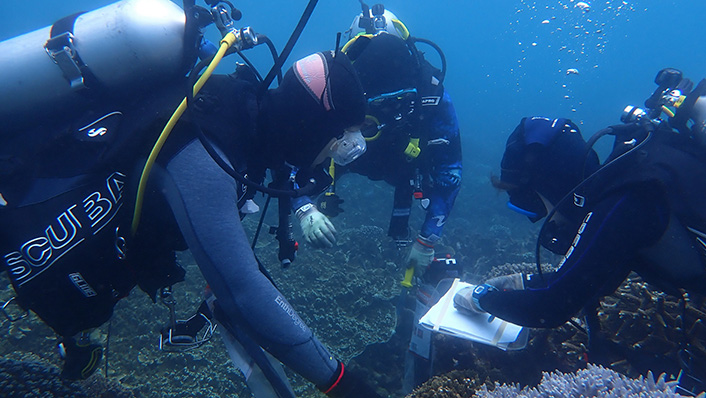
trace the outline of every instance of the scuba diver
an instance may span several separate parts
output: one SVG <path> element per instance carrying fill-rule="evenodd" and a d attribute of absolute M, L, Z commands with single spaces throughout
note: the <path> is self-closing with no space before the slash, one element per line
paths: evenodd
<path fill-rule="evenodd" d="M 360 81 L 345 53 L 315 53 L 292 64 L 277 87 L 270 90 L 253 69 L 241 63 L 232 74 L 206 77 L 229 46 L 240 52 L 265 38 L 246 29 L 227 29 L 217 53 L 199 64 L 210 65 L 200 78 L 188 37 L 191 33 L 195 47 L 203 43 L 199 30 L 207 24 L 192 18 L 212 14 L 222 19 L 227 11 L 237 12 L 214 1 L 211 10 L 185 5 L 184 10 L 167 0 L 126 0 L 89 13 L 71 15 L 47 28 L 0 43 L 0 48 L 18 56 L 7 67 L 3 96 L 14 96 L 13 111 L 1 114 L 3 122 L 0 176 L 0 251 L 17 297 L 3 307 L 3 313 L 12 318 L 12 310 L 33 311 L 60 336 L 64 379 L 85 379 L 99 367 L 103 346 L 90 333 L 111 318 L 115 304 L 137 285 L 155 300 L 157 295 L 167 296 L 172 285 L 183 280 L 185 272 L 176 262 L 175 251 L 190 249 L 213 295 L 198 315 L 215 319 L 226 329 L 221 332 L 265 351 L 333 397 L 379 396 L 328 351 L 282 295 L 256 259 L 241 223 L 241 214 L 252 211 L 254 188 L 287 196 L 324 190 L 330 181 L 320 181 L 315 167 L 326 159 L 350 158 L 347 133 L 364 121 L 365 101 Z M 180 340 L 195 337 L 199 329 L 187 330 L 192 324 L 182 324 L 181 336 L 168 331 L 168 343 L 178 345 Z M 57 88 L 18 95 L 14 90 L 35 80 L 43 87 Z M 287 382 L 260 396 L 294 396 Z M 143 71 L 130 82 L 124 68 Z M 130 37 L 143 38 L 142 47 L 130 47 Z M 272 177 L 271 188 L 261 186 L 268 170 Z M 50 105 L 41 119 L 35 114 L 45 103 Z M 112 17 L 116 28 L 106 32 L 97 27 L 109 26 Z M 22 59 L 17 49 L 25 49 L 28 59 Z M 169 139 L 156 133 L 170 131 Z M 101 51 L 112 44 L 116 51 Z M 186 109 L 183 119 L 174 116 Z"/>
<path fill-rule="evenodd" d="M 525 117 L 509 137 L 501 163 L 501 176 L 493 178 L 493 185 L 509 194 L 508 207 L 526 216 L 533 222 L 546 218 L 537 241 L 538 274 L 528 275 L 520 273 L 493 278 L 482 284 L 460 290 L 454 298 L 454 304 L 461 311 L 484 312 L 519 325 L 537 328 L 554 328 L 562 325 L 583 308 L 589 337 L 589 356 L 604 353 L 608 339 L 601 336 L 597 313 L 598 299 L 614 292 L 633 271 L 643 280 L 670 295 L 680 298 L 686 293 L 698 296 L 706 295 L 706 214 L 703 202 L 706 188 L 706 80 L 702 80 L 696 87 L 676 69 L 664 69 L 656 76 L 657 90 L 645 103 L 645 109 L 629 105 L 621 118 L 624 124 L 612 126 L 599 132 L 587 142 L 582 137 L 578 127 L 566 118 Z M 685 335 L 680 355 L 682 393 L 694 394 L 705 389 L 706 359 L 698 356 Z M 615 135 L 615 142 L 611 153 L 602 165 L 592 147 L 598 139 L 607 134 Z M 541 272 L 539 256 L 541 246 L 563 257 L 554 272 Z M 662 120 L 662 111 L 669 117 Z"/>
<path fill-rule="evenodd" d="M 417 319 L 432 305 L 436 286 L 440 279 L 436 271 L 446 268 L 446 259 L 435 261 L 435 245 L 439 240 L 460 188 L 462 173 L 462 155 L 459 125 L 453 104 L 443 85 L 446 68 L 445 57 L 437 45 L 428 40 L 411 36 L 406 26 L 380 3 L 369 7 L 361 1 L 362 13 L 356 16 L 344 36 L 347 41 L 342 50 L 350 58 L 363 86 L 367 102 L 366 122 L 362 129 L 368 147 L 355 163 L 331 162 L 329 170 L 334 182 L 328 191 L 319 196 L 317 203 L 306 197 L 294 198 L 293 203 L 306 241 L 316 247 L 332 247 L 335 243 L 336 229 L 328 218 L 340 214 L 342 200 L 335 190 L 336 182 L 344 174 L 355 173 L 376 181 L 383 180 L 394 187 L 394 199 L 388 233 L 400 249 L 410 246 L 404 259 L 407 272 L 402 283 L 406 292 L 414 286 L 422 301 L 414 311 Z M 407 365 L 421 370 L 407 372 L 404 389 L 408 392 L 430 377 L 430 332 L 420 329 L 416 331 L 414 322 L 412 336 L 425 336 L 410 343 L 419 361 L 409 359 Z M 412 205 L 415 198 L 426 212 L 426 217 L 418 233 L 412 234 L 408 225 Z M 428 44 L 438 52 L 442 63 L 442 69 L 435 68 L 417 47 L 417 43 Z M 425 277 L 426 270 L 435 276 Z M 420 361 L 426 365 L 412 365 Z"/>
<path fill-rule="evenodd" d="M 436 45 L 424 39 L 412 37 L 402 22 L 380 4 L 374 5 L 371 10 L 363 3 L 364 13 L 357 16 L 344 36 L 348 41 L 342 49 L 350 58 L 361 80 L 367 100 L 367 116 L 363 132 L 366 136 L 367 148 L 358 161 L 349 165 L 330 165 L 335 179 L 348 172 L 364 175 L 372 180 L 383 180 L 395 187 L 394 201 L 388 233 L 400 246 L 412 245 L 407 261 L 409 265 L 416 265 L 420 273 L 434 260 L 434 244 L 438 242 L 460 187 L 462 168 L 461 147 L 458 122 L 449 94 L 444 90 L 445 60 L 440 52 L 444 64 L 441 70 L 434 68 L 414 45 L 418 42 L 429 43 L 438 49 Z M 335 229 L 326 217 L 317 215 L 313 220 L 300 217 L 305 240 L 317 247 L 332 247 L 335 241 Z M 305 198 L 298 198 L 294 204 L 300 214 L 305 210 L 334 217 L 341 212 L 342 199 L 331 189 L 319 198 L 318 206 Z M 412 202 L 415 197 L 426 211 L 426 218 L 418 234 L 412 239 L 408 225 Z"/>

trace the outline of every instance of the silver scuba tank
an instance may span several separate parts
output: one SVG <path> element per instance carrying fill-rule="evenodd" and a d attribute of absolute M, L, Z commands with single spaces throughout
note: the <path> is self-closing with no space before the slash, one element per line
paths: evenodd
<path fill-rule="evenodd" d="M 36 125 L 47 118 L 71 116 L 84 110 L 90 102 L 101 98 L 101 93 L 111 97 L 143 92 L 179 75 L 183 65 L 184 47 L 185 15 L 179 6 L 168 0 L 123 0 L 93 11 L 64 18 L 53 25 L 0 42 L 0 138 Z"/>

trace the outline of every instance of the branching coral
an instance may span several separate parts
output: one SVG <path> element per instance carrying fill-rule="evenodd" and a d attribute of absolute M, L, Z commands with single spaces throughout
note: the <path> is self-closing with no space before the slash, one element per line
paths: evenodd
<path fill-rule="evenodd" d="M 660 375 L 656 381 L 651 372 L 645 377 L 632 379 L 614 371 L 603 367 L 589 364 L 587 368 L 573 373 L 564 373 L 558 372 L 544 373 L 541 383 L 537 387 L 520 389 L 517 385 L 496 385 L 495 389 L 490 391 L 485 384 L 475 393 L 474 398 L 533 398 L 556 397 L 568 398 L 575 397 L 627 398 L 650 397 L 657 398 L 682 397 L 675 392 L 676 384 L 665 380 L 665 374 Z"/>

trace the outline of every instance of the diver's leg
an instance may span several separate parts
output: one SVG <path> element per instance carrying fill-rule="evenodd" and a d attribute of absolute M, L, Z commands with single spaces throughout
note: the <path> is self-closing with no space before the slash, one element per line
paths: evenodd
<path fill-rule="evenodd" d="M 316 338 L 282 295 L 260 271 L 240 222 L 237 207 L 237 194 L 235 182 L 213 162 L 199 142 L 193 141 L 171 159 L 166 166 L 166 173 L 161 173 L 161 188 L 167 199 L 187 243 L 226 316 L 230 319 L 242 321 L 244 329 L 248 330 L 256 341 L 289 367 L 320 387 L 329 385 L 338 367 L 338 362 Z"/>

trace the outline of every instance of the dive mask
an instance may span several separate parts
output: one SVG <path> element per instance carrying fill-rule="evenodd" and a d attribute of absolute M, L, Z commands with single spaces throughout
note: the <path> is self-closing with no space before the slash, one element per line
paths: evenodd
<path fill-rule="evenodd" d="M 369 113 L 376 115 L 391 115 L 395 120 L 399 120 L 405 116 L 414 112 L 418 96 L 416 88 L 398 90 L 394 92 L 384 93 L 368 99 L 368 103 Z"/>
<path fill-rule="evenodd" d="M 344 166 L 352 162 L 362 155 L 367 149 L 365 139 L 360 130 L 356 131 L 346 131 L 341 138 L 340 138 L 333 143 L 330 148 L 330 156 L 337 165 Z"/>

